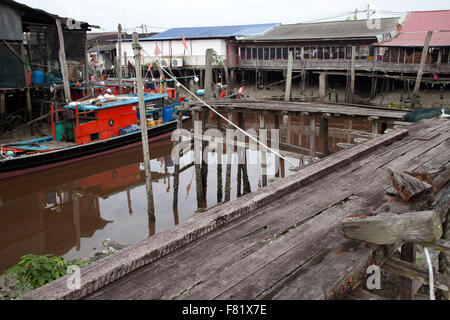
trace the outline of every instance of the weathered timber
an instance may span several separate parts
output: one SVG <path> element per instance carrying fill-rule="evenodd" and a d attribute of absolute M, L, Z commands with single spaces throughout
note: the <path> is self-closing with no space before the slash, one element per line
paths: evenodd
<path fill-rule="evenodd" d="M 387 262 L 382 265 L 381 267 L 386 270 L 404 277 L 407 277 L 413 280 L 420 281 L 426 284 L 429 284 L 429 279 L 428 270 L 411 263 L 394 258 L 390 258 Z M 445 291 L 449 291 L 450 285 L 450 277 L 441 273 L 435 272 L 433 274 L 435 283 L 437 288 Z"/>
<path fill-rule="evenodd" d="M 288 58 L 288 62 L 286 80 L 286 85 L 284 101 L 289 101 L 291 98 L 292 77 L 293 53 L 290 49 L 289 51 Z"/>
<path fill-rule="evenodd" d="M 413 241 L 426 242 L 433 242 L 439 240 L 442 235 L 442 225 L 438 214 L 433 211 L 422 211 L 420 212 L 412 212 L 401 214 L 391 214 L 389 213 L 359 218 L 346 217 L 341 223 L 345 236 L 350 239 L 360 240 L 378 244 L 392 244 L 398 241 L 415 242 Z"/>
<path fill-rule="evenodd" d="M 391 168 L 388 168 L 388 172 L 394 188 L 396 189 L 401 198 L 405 201 L 409 201 L 411 198 L 421 194 L 422 193 L 431 189 L 432 187 L 431 185 L 412 176 L 408 174 L 400 172 Z"/>
<path fill-rule="evenodd" d="M 386 300 L 386 298 L 371 292 L 369 292 L 359 287 L 357 287 L 357 288 L 351 291 L 347 294 L 347 298 L 353 300 Z"/>

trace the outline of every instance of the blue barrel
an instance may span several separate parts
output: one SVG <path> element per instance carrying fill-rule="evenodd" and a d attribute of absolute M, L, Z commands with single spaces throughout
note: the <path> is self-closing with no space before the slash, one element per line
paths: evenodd
<path fill-rule="evenodd" d="M 172 120 L 173 116 L 173 106 L 164 106 L 163 108 L 163 112 L 162 116 L 163 120 L 164 123 L 169 122 Z"/>
<path fill-rule="evenodd" d="M 32 72 L 32 81 L 34 85 L 42 85 L 44 82 L 44 75 L 43 71 L 37 70 Z"/>

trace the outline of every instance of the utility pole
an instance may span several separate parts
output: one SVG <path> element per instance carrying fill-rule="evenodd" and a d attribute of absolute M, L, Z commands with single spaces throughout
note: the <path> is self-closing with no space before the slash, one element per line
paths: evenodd
<path fill-rule="evenodd" d="M 133 46 L 135 63 L 137 87 L 138 91 L 139 105 L 140 122 L 142 141 L 143 152 L 144 158 L 144 162 L 146 181 L 147 200 L 148 206 L 148 213 L 149 219 L 154 219 L 154 205 L 151 178 L 150 158 L 148 140 L 146 117 L 146 109 L 144 99 L 144 86 L 142 76 L 142 71 L 140 62 L 141 58 L 141 47 L 138 41 L 138 36 L 137 32 L 133 32 Z"/>

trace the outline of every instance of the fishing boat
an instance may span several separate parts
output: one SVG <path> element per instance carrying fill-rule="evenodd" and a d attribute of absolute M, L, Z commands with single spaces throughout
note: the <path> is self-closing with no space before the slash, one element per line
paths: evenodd
<path fill-rule="evenodd" d="M 93 99 L 70 103 L 60 109 L 51 108 L 51 119 L 52 135 L 46 137 L 0 146 L 0 179 L 11 177 L 87 159 L 131 147 L 141 143 L 141 134 L 138 97 L 135 93 L 118 96 L 104 94 Z M 163 105 L 167 94 L 144 93 L 144 98 L 147 114 L 153 115 L 153 119 L 146 119 L 148 127 L 147 132 L 150 141 L 167 136 L 177 127 L 177 117 L 173 112 L 173 105 Z M 159 117 L 159 112 L 162 108 L 163 115 Z"/>

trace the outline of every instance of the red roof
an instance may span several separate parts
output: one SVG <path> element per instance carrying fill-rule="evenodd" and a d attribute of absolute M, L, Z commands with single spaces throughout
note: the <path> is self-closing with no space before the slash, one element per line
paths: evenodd
<path fill-rule="evenodd" d="M 428 31 L 434 31 L 429 46 L 450 46 L 450 10 L 441 10 L 439 11 L 420 11 L 410 12 L 399 33 L 399 34 L 389 41 L 378 43 L 382 46 L 413 46 L 422 47 L 423 45 Z"/>

